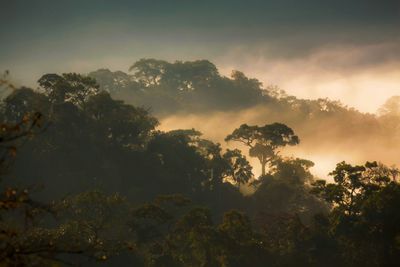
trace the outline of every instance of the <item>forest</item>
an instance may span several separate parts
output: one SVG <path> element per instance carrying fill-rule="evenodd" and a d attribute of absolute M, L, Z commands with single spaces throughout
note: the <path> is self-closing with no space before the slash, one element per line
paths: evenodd
<path fill-rule="evenodd" d="M 289 95 L 276 86 L 267 86 L 239 71 L 233 71 L 230 76 L 222 75 L 216 66 L 208 60 L 172 61 L 144 58 L 133 63 L 127 72 L 100 69 L 86 73 L 48 73 L 37 78 L 37 88 L 16 87 L 6 72 L 0 80 L 0 86 L 6 96 L 1 100 L 0 155 L 0 266 L 143 266 L 166 267 L 319 266 L 396 266 L 400 261 L 400 170 L 384 161 L 397 155 L 400 138 L 400 97 L 392 97 L 380 109 L 379 114 L 364 113 L 329 99 L 308 100 Z M 318 162 L 305 158 L 295 149 L 304 143 L 307 148 L 320 149 L 328 154 L 336 148 L 344 155 L 358 149 L 371 160 L 358 164 L 338 160 L 325 178 L 311 172 Z M 163 128 L 164 122 L 182 119 L 195 116 L 200 127 L 210 120 L 217 120 L 205 133 L 194 127 Z"/>

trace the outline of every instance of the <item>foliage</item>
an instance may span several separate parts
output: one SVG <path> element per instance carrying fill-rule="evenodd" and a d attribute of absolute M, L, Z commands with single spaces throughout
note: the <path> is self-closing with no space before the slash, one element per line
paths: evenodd
<path fill-rule="evenodd" d="M 157 130 L 158 120 L 145 108 L 132 106 L 114 98 L 121 90 L 130 91 L 142 107 L 159 97 L 174 109 L 192 110 L 195 105 L 200 109 L 233 109 L 240 99 L 244 102 L 240 108 L 261 103 L 273 103 L 279 112 L 290 110 L 307 120 L 317 117 L 329 120 L 333 116 L 359 116 L 339 104 L 326 100 L 308 101 L 299 100 L 281 93 L 275 99 L 263 89 L 260 82 L 235 70 L 230 78 L 221 76 L 213 64 L 205 60 L 170 63 L 162 60 L 142 59 L 132 66 L 133 75 L 103 70 L 87 76 L 76 74 L 46 74 L 39 81 L 40 89 L 16 88 L 3 100 L 0 115 L 0 165 L 3 175 L 0 200 L 0 266 L 25 266 L 94 265 L 103 262 L 110 266 L 132 265 L 141 266 L 382 266 L 395 265 L 400 259 L 400 219 L 398 209 L 400 202 L 400 186 L 398 182 L 399 169 L 374 162 L 356 166 L 341 161 L 331 175 L 334 181 L 316 180 L 310 172 L 313 162 L 295 157 L 283 157 L 278 154 L 281 148 L 298 144 L 300 139 L 287 124 L 276 123 L 260 126 L 243 124 L 226 137 L 226 141 L 238 141 L 248 146 L 250 156 L 258 158 L 263 167 L 262 176 L 256 179 L 249 162 L 239 149 L 223 149 L 220 144 L 206 139 L 196 129 Z M 240 191 L 252 184 L 254 193 L 244 196 Z M 92 76 L 96 76 L 102 84 L 101 90 Z M 45 185 L 41 191 L 37 190 L 39 184 Z M 226 100 L 221 106 L 220 98 Z M 0 85 L 9 85 L 1 80 Z"/>
<path fill-rule="evenodd" d="M 368 162 L 364 165 L 351 165 L 341 161 L 331 174 L 334 178 L 335 183 L 327 183 L 321 180 L 315 182 L 313 192 L 323 198 L 334 207 L 329 215 L 331 235 L 341 247 L 340 255 L 349 266 L 363 265 L 368 266 L 387 266 L 395 264 L 399 259 L 400 254 L 398 239 L 400 233 L 398 213 L 394 208 L 400 204 L 399 192 L 400 186 L 396 181 L 399 171 L 393 168 L 389 168 L 376 162 Z"/>
<path fill-rule="evenodd" d="M 277 155 L 277 150 L 279 147 L 283 147 L 287 145 L 297 145 L 299 142 L 299 138 L 294 134 L 293 130 L 284 124 L 278 123 L 274 123 L 261 126 L 250 126 L 246 124 L 243 124 L 226 137 L 224 141 L 235 141 L 240 142 L 249 147 L 249 152 L 250 156 L 258 158 L 262 167 L 262 176 L 266 175 L 266 165 L 272 161 Z"/>

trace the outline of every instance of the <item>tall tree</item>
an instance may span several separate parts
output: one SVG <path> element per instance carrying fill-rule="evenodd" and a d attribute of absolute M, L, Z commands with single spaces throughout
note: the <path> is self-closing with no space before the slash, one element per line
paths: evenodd
<path fill-rule="evenodd" d="M 224 173 L 225 178 L 231 179 L 233 183 L 238 185 L 245 184 L 249 182 L 253 178 L 252 167 L 244 155 L 242 155 L 241 151 L 237 149 L 231 150 L 228 149 L 223 155 L 223 159 L 227 162 L 227 167 Z"/>
<path fill-rule="evenodd" d="M 341 161 L 330 174 L 334 179 L 334 183 L 328 183 L 324 180 L 319 180 L 314 183 L 312 191 L 332 205 L 332 209 L 328 216 L 330 223 L 329 231 L 341 246 L 341 253 L 344 260 L 348 262 L 348 266 L 394 266 L 399 262 L 400 248 L 399 244 L 400 228 L 400 217 L 397 210 L 400 202 L 400 185 L 396 181 L 399 171 L 395 168 L 390 168 L 376 162 L 368 162 L 364 165 L 351 165 Z"/>
<path fill-rule="evenodd" d="M 242 124 L 239 128 L 235 129 L 232 133 L 225 138 L 225 141 L 238 141 L 249 147 L 249 153 L 251 157 L 256 157 L 260 162 L 262 169 L 262 176 L 266 175 L 266 166 L 277 154 L 279 148 L 288 145 L 295 145 L 299 143 L 299 139 L 292 129 L 284 124 L 280 123 L 275 123 L 262 126 L 250 126 L 246 124 Z"/>
<path fill-rule="evenodd" d="M 38 81 L 39 84 L 44 90 L 52 102 L 57 104 L 65 102 L 70 102 L 78 106 L 82 106 L 89 98 L 91 96 L 98 94 L 100 91 L 99 86 L 93 78 L 85 76 L 75 73 L 65 73 L 61 75 L 55 74 L 46 74 L 41 77 Z"/>

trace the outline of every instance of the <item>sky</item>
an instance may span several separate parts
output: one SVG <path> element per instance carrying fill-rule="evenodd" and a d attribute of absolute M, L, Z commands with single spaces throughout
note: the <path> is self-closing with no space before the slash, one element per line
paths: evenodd
<path fill-rule="evenodd" d="M 154 58 L 172 60 L 208 59 L 216 64 L 222 74 L 229 75 L 232 69 L 240 70 L 253 77 L 260 79 L 265 85 L 276 85 L 293 95 L 303 98 L 329 97 L 366 112 L 373 112 L 391 96 L 400 94 L 400 0 L 275 0 L 219 1 L 159 0 L 137 1 L 115 0 L 59 1 L 37 0 L 33 1 L 9 0 L 0 0 L 0 70 L 10 70 L 12 79 L 20 84 L 35 86 L 35 81 L 44 73 L 80 72 L 85 73 L 101 68 L 126 71 L 139 58 Z"/>

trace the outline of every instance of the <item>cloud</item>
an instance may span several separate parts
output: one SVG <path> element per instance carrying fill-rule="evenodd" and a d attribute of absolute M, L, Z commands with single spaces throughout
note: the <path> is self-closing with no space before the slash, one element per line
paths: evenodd
<path fill-rule="evenodd" d="M 301 57 L 294 57 L 278 58 L 274 55 L 270 56 L 270 51 L 267 43 L 265 46 L 255 47 L 251 50 L 245 47 L 235 47 L 217 59 L 218 65 L 222 67 L 222 72 L 227 74 L 233 69 L 238 69 L 253 77 L 260 79 L 265 85 L 272 84 L 277 85 L 292 95 L 307 99 L 328 98 L 340 101 L 347 105 L 365 112 L 374 112 L 384 103 L 387 98 L 400 93 L 400 42 L 392 41 L 392 42 L 362 45 L 337 44 L 323 46 Z"/>
<path fill-rule="evenodd" d="M 224 138 L 236 128 L 245 123 L 252 125 L 262 125 L 272 123 L 277 121 L 282 122 L 294 129 L 301 139 L 300 145 L 283 149 L 283 155 L 300 157 L 314 161 L 316 165 L 311 169 L 314 174 L 322 178 L 329 178 L 328 173 L 334 169 L 337 163 L 345 161 L 355 164 L 362 164 L 368 161 L 377 160 L 389 165 L 400 164 L 397 157 L 400 146 L 398 138 L 393 138 L 390 132 L 380 129 L 376 124 L 373 130 L 374 121 L 373 116 L 355 119 L 355 121 L 350 121 L 352 117 L 348 114 L 345 118 L 350 119 L 345 121 L 339 116 L 332 119 L 321 118 L 320 120 L 308 121 L 299 121 L 295 114 L 278 114 L 265 106 L 257 106 L 239 112 L 235 111 L 229 112 L 216 112 L 204 114 L 190 114 L 172 115 L 161 120 L 160 130 L 185 129 L 194 128 L 202 132 L 205 138 L 221 143 L 223 148 L 232 148 L 237 147 L 245 153 L 247 148 L 235 142 L 225 143 Z M 246 155 L 253 167 L 256 175 L 260 175 L 260 166 L 257 160 Z"/>

